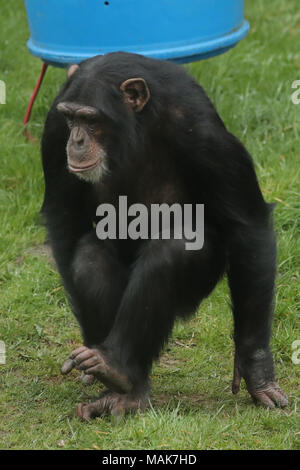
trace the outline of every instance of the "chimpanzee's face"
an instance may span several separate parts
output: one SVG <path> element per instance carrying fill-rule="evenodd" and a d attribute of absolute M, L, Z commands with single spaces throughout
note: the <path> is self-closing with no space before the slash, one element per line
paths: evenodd
<path fill-rule="evenodd" d="M 110 137 L 110 124 L 107 116 L 96 108 L 72 102 L 62 102 L 57 105 L 57 110 L 63 114 L 70 130 L 70 134 L 66 149 L 67 153 L 67 163 L 69 171 L 73 173 L 80 178 L 92 182 L 98 182 L 106 172 L 107 164 L 107 143 Z M 146 82 L 141 78 L 132 78 L 123 82 L 120 87 L 121 93 L 120 98 L 131 111 L 138 113 L 144 108 L 150 97 L 150 93 Z"/>
<path fill-rule="evenodd" d="M 101 125 L 101 116 L 97 109 L 89 106 L 85 106 L 74 103 L 64 102 L 58 104 L 57 109 L 64 114 L 70 131 L 70 134 L 66 149 L 67 153 L 67 163 L 69 171 L 73 173 L 79 177 L 88 181 L 95 182 L 99 180 L 105 171 L 106 153 L 103 143 L 101 143 L 101 138 L 103 134 L 103 129 Z"/>

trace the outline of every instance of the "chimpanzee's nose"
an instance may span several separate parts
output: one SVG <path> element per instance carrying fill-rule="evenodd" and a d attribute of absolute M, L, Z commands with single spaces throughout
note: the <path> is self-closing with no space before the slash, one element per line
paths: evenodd
<path fill-rule="evenodd" d="M 81 148 L 85 146 L 86 141 L 85 136 L 86 138 L 86 134 L 80 127 L 76 127 L 72 129 L 72 137 L 73 143 L 76 149 L 78 150 L 83 149 Z"/>

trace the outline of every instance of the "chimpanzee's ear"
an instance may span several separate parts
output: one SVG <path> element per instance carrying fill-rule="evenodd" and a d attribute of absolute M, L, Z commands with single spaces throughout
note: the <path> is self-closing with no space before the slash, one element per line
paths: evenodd
<path fill-rule="evenodd" d="M 125 81 L 121 84 L 120 88 L 123 93 L 125 103 L 131 107 L 135 112 L 140 112 L 144 107 L 147 103 L 150 97 L 150 92 L 146 82 L 143 78 L 132 78 Z"/>
<path fill-rule="evenodd" d="M 68 67 L 67 72 L 67 77 L 69 78 L 75 73 L 78 68 L 79 70 L 79 65 L 77 64 L 72 64 Z"/>

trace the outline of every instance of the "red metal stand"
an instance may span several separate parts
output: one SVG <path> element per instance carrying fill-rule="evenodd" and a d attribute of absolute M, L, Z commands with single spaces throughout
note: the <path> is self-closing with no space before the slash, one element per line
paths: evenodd
<path fill-rule="evenodd" d="M 29 121 L 32 109 L 39 90 L 41 86 L 42 82 L 48 66 L 49 65 L 43 62 L 41 72 L 38 80 L 36 84 L 30 100 L 27 108 L 23 123 L 24 129 L 24 135 L 26 136 L 27 140 L 36 140 L 26 128 L 26 126 Z"/>

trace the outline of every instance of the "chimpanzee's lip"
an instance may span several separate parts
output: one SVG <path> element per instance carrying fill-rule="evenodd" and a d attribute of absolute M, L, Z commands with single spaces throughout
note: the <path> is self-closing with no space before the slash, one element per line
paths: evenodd
<path fill-rule="evenodd" d="M 75 173 L 78 172 L 82 172 L 91 170 L 98 166 L 100 160 L 98 158 L 98 160 L 91 164 L 84 166 L 76 166 L 73 164 L 68 163 L 68 166 L 71 171 Z"/>

